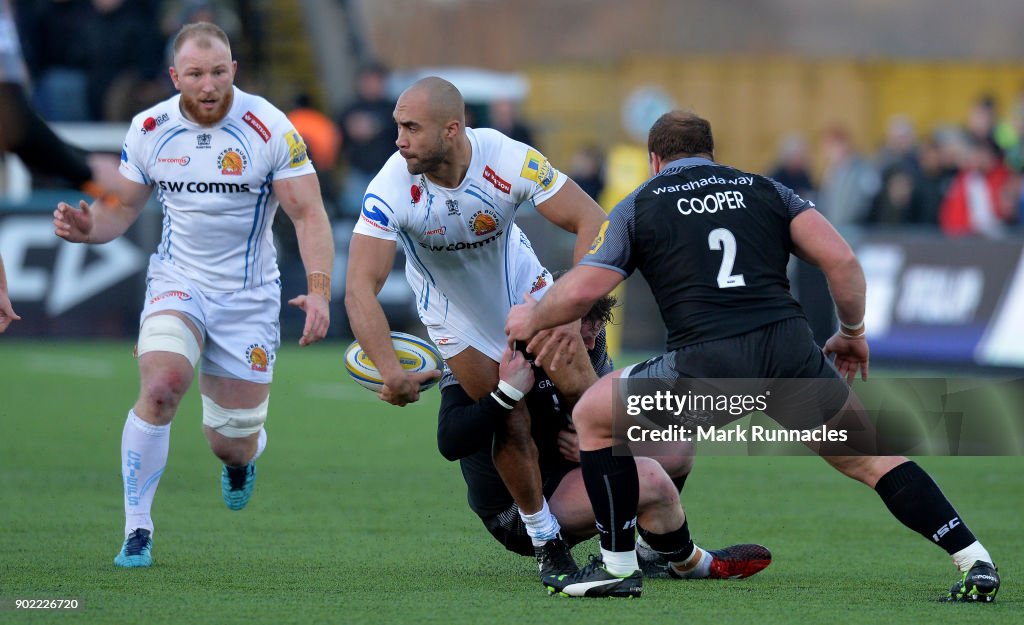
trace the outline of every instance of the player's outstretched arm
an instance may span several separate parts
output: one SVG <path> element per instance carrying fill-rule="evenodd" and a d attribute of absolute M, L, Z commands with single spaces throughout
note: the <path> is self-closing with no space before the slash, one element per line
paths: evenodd
<path fill-rule="evenodd" d="M 274 189 L 282 208 L 294 224 L 300 253 L 307 275 L 307 293 L 289 300 L 289 305 L 303 310 L 307 316 L 299 345 L 304 346 L 317 342 L 325 337 L 330 324 L 331 272 L 333 266 L 334 252 L 333 233 L 323 203 L 318 180 L 314 173 L 274 182 Z"/>
<path fill-rule="evenodd" d="M 151 187 L 125 179 L 121 179 L 112 193 L 112 199 L 97 200 L 91 203 L 81 200 L 77 209 L 64 202 L 60 202 L 53 214 L 53 221 L 56 235 L 70 242 L 99 244 L 108 242 L 122 235 L 138 217 L 151 193 Z"/>
<path fill-rule="evenodd" d="M 385 401 L 401 407 L 419 399 L 419 381 L 402 369 L 392 348 L 389 323 L 376 297 L 391 272 L 397 245 L 394 240 L 380 239 L 356 233 L 352 237 L 349 247 L 345 294 L 345 306 L 353 333 L 367 355 L 380 371 L 384 385 L 378 396 Z"/>
<path fill-rule="evenodd" d="M 606 217 L 602 208 L 572 180 L 568 179 L 554 195 L 536 207 L 538 212 L 548 220 L 562 229 L 576 234 L 576 240 L 572 262 L 577 263 L 588 251 Z"/>
<path fill-rule="evenodd" d="M 796 253 L 802 259 L 820 268 L 825 274 L 842 328 L 826 344 L 824 350 L 827 356 L 835 355 L 837 370 L 851 382 L 859 370 L 863 379 L 868 379 L 869 349 L 864 334 L 864 321 L 866 294 L 866 282 L 863 271 L 853 251 L 845 240 L 817 210 L 809 209 L 799 214 L 791 221 L 790 230 Z"/>

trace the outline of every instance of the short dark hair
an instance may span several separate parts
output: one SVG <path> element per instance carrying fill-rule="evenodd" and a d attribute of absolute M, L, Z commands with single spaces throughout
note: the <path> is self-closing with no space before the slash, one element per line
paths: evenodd
<path fill-rule="evenodd" d="M 714 155 L 714 142 L 710 122 L 689 111 L 675 110 L 664 114 L 653 124 L 649 132 L 648 143 L 648 151 L 656 155 L 664 161 L 676 158 L 700 154 Z"/>

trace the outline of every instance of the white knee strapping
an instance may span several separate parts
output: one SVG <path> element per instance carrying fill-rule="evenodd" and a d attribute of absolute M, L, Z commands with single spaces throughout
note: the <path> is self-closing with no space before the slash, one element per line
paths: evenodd
<path fill-rule="evenodd" d="M 253 408 L 239 409 L 228 409 L 221 406 L 208 396 L 202 394 L 203 414 L 203 424 L 215 430 L 220 434 L 229 438 L 243 438 L 259 432 L 266 420 L 269 402 L 269 396 L 259 405 Z"/>
<path fill-rule="evenodd" d="M 139 356 L 149 352 L 160 351 L 176 353 L 185 356 L 194 368 L 199 359 L 201 349 L 196 337 L 185 321 L 175 315 L 162 314 L 148 316 L 144 321 L 140 329 L 137 347 L 137 352 Z"/>

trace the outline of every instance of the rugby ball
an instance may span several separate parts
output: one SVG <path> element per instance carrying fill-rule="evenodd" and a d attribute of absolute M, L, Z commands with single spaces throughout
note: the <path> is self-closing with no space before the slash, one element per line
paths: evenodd
<path fill-rule="evenodd" d="M 394 351 L 403 369 L 410 372 L 440 370 L 443 360 L 436 348 L 431 342 L 409 334 L 398 332 L 391 332 L 391 338 Z M 358 341 L 354 341 L 345 351 L 345 363 L 347 372 L 356 383 L 372 391 L 379 391 L 384 385 L 379 371 L 363 350 Z M 436 379 L 420 385 L 420 392 L 424 391 L 437 384 Z"/>

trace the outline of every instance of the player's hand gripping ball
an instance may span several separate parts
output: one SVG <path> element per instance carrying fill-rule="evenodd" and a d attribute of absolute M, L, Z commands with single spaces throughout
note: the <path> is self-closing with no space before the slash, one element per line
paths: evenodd
<path fill-rule="evenodd" d="M 392 345 L 399 362 L 404 370 L 410 372 L 421 372 L 441 369 L 443 359 L 432 343 L 413 335 L 399 332 L 391 332 Z M 380 391 L 383 386 L 383 381 L 380 372 L 363 350 L 356 340 L 345 351 L 345 363 L 347 372 L 356 383 L 374 392 Z M 435 385 L 438 380 L 435 379 L 420 385 L 420 392 L 424 391 Z"/>

